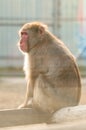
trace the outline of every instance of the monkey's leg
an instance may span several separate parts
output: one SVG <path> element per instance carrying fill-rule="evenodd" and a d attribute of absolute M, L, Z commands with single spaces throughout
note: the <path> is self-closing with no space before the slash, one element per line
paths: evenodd
<path fill-rule="evenodd" d="M 34 107 L 38 108 L 46 112 L 53 113 L 51 112 L 55 112 L 53 111 L 57 109 L 56 105 L 57 103 L 57 101 L 56 92 L 52 85 L 44 75 L 40 74 L 37 80 L 36 81 L 34 90 L 33 103 Z"/>

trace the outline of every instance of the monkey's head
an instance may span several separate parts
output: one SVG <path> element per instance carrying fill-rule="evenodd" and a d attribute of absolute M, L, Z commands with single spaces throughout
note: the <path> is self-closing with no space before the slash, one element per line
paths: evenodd
<path fill-rule="evenodd" d="M 45 37 L 45 32 L 47 28 L 47 26 L 39 22 L 31 22 L 33 23 L 28 23 L 26 24 L 20 29 L 19 34 L 20 39 L 18 45 L 20 50 L 26 53 L 28 53 L 31 49 L 35 47 L 35 45 L 40 44 L 41 44 L 43 40 Z"/>

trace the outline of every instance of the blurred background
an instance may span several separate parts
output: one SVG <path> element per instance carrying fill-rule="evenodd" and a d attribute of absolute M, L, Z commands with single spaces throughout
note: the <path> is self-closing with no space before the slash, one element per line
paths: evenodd
<path fill-rule="evenodd" d="M 35 21 L 40 21 L 48 25 L 50 31 L 62 40 L 71 51 L 77 59 L 77 62 L 80 68 L 81 75 L 84 76 L 86 75 L 86 0 L 0 0 L 0 76 L 22 76 L 23 74 L 22 68 L 23 64 L 23 56 L 19 51 L 16 44 L 17 44 L 18 40 L 18 31 L 21 27 L 24 24 L 28 22 Z"/>
<path fill-rule="evenodd" d="M 86 52 L 86 0 L 0 0 L 0 109 L 15 108 L 16 108 L 23 102 L 26 88 L 26 82 L 24 78 L 24 74 L 22 69 L 23 67 L 23 55 L 19 51 L 17 46 L 18 38 L 19 40 L 18 31 L 22 25 L 28 22 L 36 21 L 40 21 L 48 25 L 51 32 L 62 40 L 70 50 L 76 58 L 78 65 L 80 69 L 82 85 L 82 94 L 80 102 L 80 104 L 86 104 Z"/>

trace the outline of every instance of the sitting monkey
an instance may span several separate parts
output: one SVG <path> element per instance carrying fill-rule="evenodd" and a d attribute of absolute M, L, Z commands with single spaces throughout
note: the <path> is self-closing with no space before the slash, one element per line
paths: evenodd
<path fill-rule="evenodd" d="M 31 22 L 33 23 L 28 23 L 23 26 L 20 30 L 19 33 L 20 39 L 18 44 L 19 48 L 23 53 L 25 56 L 24 66 L 24 70 L 26 75 L 27 84 L 27 88 L 26 97 L 24 102 L 19 108 L 27 107 L 31 107 L 33 108 L 43 110 L 41 111 L 52 113 L 56 111 L 61 108 L 68 106 L 74 106 L 78 104 L 80 99 L 81 91 L 81 85 L 80 76 L 76 62 L 72 54 L 71 53 L 62 41 L 57 38 L 51 33 L 49 31 L 46 25 L 43 24 L 39 22 Z"/>

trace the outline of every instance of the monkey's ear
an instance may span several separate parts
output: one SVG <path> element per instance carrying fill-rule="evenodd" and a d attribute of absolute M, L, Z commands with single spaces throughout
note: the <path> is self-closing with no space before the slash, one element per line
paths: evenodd
<path fill-rule="evenodd" d="M 39 29 L 39 34 L 44 34 L 45 28 L 42 26 L 40 26 Z"/>

